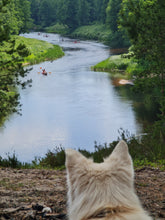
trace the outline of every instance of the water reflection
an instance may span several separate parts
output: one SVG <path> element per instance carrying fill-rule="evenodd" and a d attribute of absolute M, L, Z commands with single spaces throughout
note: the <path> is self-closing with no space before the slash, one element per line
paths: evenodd
<path fill-rule="evenodd" d="M 101 143 L 110 142 L 114 140 L 118 137 L 118 129 L 122 128 L 136 134 L 141 133 L 141 125 L 137 122 L 133 106 L 133 100 L 123 98 L 113 85 L 107 73 L 93 72 L 89 70 L 91 66 L 105 59 L 109 56 L 109 49 L 100 43 L 83 41 L 76 43 L 67 39 L 61 41 L 59 36 L 51 34 L 45 39 L 51 42 L 60 44 L 62 47 L 67 48 L 65 56 L 53 62 L 46 62 L 39 64 L 33 66 L 33 70 L 29 73 L 28 77 L 33 79 L 32 87 L 25 90 L 20 90 L 22 107 L 22 117 L 13 114 L 10 119 L 5 123 L 5 127 L 0 132 L 0 155 L 15 150 L 20 160 L 25 161 L 31 161 L 36 156 L 42 156 L 46 153 L 48 149 L 52 149 L 56 146 L 62 145 L 63 147 L 94 149 L 94 141 Z M 44 76 L 40 73 L 40 67 L 45 68 L 50 74 Z M 36 33 L 32 33 L 25 36 L 43 39 L 41 35 L 39 37 Z"/>
<path fill-rule="evenodd" d="M 159 109 L 160 109 L 158 105 L 157 101 L 154 97 L 149 94 L 143 93 L 138 92 L 140 93 L 135 92 L 133 87 L 129 85 L 125 85 L 127 86 L 119 86 L 115 87 L 115 89 L 120 96 L 124 98 L 123 99 L 127 101 L 129 100 L 133 100 L 132 106 L 136 116 L 137 120 L 142 123 L 144 127 L 148 124 L 152 124 L 154 121 L 158 120 L 158 115 L 160 114 Z"/>

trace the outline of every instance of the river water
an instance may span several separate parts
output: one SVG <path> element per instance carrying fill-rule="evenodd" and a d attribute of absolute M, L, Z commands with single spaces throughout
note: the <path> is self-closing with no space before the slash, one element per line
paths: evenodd
<path fill-rule="evenodd" d="M 4 157 L 7 152 L 15 152 L 20 161 L 29 162 L 36 156 L 44 156 L 48 149 L 52 150 L 57 146 L 61 146 L 65 148 L 86 149 L 90 151 L 94 151 L 94 141 L 102 144 L 106 142 L 110 142 L 117 139 L 118 135 L 118 130 L 122 128 L 129 131 L 134 134 L 139 134 L 141 131 L 141 126 L 138 122 L 133 107 L 133 101 L 121 96 L 113 85 L 108 73 L 100 72 L 94 72 L 90 70 L 91 66 L 109 57 L 109 48 L 100 43 L 88 41 L 75 41 L 71 39 L 59 37 L 59 35 L 51 34 L 46 38 L 43 34 L 39 35 L 36 33 L 24 34 L 25 37 L 41 39 L 62 46 L 65 52 L 65 56 L 52 62 L 48 61 L 40 64 L 34 65 L 27 77 L 33 80 L 32 87 L 28 87 L 24 90 L 20 89 L 22 108 L 22 116 L 13 114 L 0 130 L 0 155 Z M 48 76 L 41 75 L 41 67 L 46 69 Z"/>

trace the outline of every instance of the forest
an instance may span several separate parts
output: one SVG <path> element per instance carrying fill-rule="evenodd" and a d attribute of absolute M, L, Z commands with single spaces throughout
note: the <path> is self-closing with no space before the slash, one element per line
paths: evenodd
<path fill-rule="evenodd" d="M 23 60 L 29 53 L 26 47 L 22 44 L 16 45 L 15 41 L 11 36 L 30 31 L 43 31 L 47 28 L 54 28 L 54 32 L 59 33 L 63 27 L 65 34 L 70 35 L 79 28 L 83 26 L 88 26 L 99 25 L 107 31 L 106 38 L 106 42 L 111 48 L 124 47 L 129 47 L 130 52 L 127 56 L 137 62 L 136 68 L 132 70 L 132 75 L 135 79 L 135 90 L 150 93 L 149 99 L 156 99 L 159 106 L 159 116 L 153 127 L 148 132 L 152 133 L 152 139 L 150 139 L 150 144 L 159 140 L 159 145 L 163 152 L 162 146 L 165 146 L 165 59 L 165 39 L 164 35 L 165 31 L 165 0 L 0 0 L 0 121 L 10 113 L 18 110 L 19 103 L 18 98 L 19 95 L 16 91 L 17 85 L 26 86 L 27 82 L 20 81 L 20 76 L 24 77 L 26 74 L 22 66 Z M 8 45 L 7 50 L 2 49 L 4 45 Z"/>
<path fill-rule="evenodd" d="M 128 38 L 123 30 L 118 30 L 118 18 L 122 0 L 113 1 L 113 0 L 60 0 L 22 0 L 24 1 L 16 0 L 1 1 L 3 6 L 4 2 L 9 3 L 5 6 L 7 11 L 5 15 L 3 14 L 1 21 L 8 30 L 9 34 L 17 34 L 30 31 L 29 30 L 41 31 L 50 30 L 57 33 L 68 34 L 72 33 L 79 27 L 89 25 L 99 25 L 100 32 L 106 32 L 106 36 L 102 39 L 107 44 L 113 47 L 128 47 L 130 44 Z M 98 30 L 98 34 L 100 34 Z"/>

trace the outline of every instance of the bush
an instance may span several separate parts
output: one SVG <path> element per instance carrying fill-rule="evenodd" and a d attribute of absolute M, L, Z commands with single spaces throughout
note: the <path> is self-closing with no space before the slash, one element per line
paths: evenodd
<path fill-rule="evenodd" d="M 157 123 L 152 126 L 151 126 L 145 131 L 149 133 L 145 133 L 142 135 L 137 137 L 133 135 L 127 130 L 119 129 L 119 135 L 118 140 L 113 142 L 109 144 L 102 144 L 104 145 L 99 144 L 99 146 L 95 141 L 95 151 L 91 153 L 84 151 L 78 150 L 85 156 L 89 157 L 93 157 L 94 161 L 99 163 L 103 162 L 103 158 L 105 158 L 109 156 L 115 147 L 119 140 L 125 140 L 128 145 L 129 149 L 129 151 L 136 165 L 149 165 L 158 164 L 165 167 L 165 156 L 164 158 L 165 152 L 165 132 L 162 128 L 161 126 L 161 122 Z"/>
<path fill-rule="evenodd" d="M 82 26 L 76 29 L 71 35 L 71 37 L 76 38 L 86 39 L 97 40 L 104 42 L 107 42 L 108 39 L 110 34 L 110 30 L 106 28 L 107 27 L 103 24 L 96 24 L 98 23 L 91 25 Z"/>
<path fill-rule="evenodd" d="M 19 162 L 16 156 L 15 151 L 11 157 L 9 153 L 7 154 L 7 158 L 2 158 L 0 155 L 0 166 L 5 167 L 17 168 L 21 168 L 21 164 L 22 166 L 21 162 Z"/>
<path fill-rule="evenodd" d="M 57 33 L 63 35 L 67 34 L 68 32 L 69 34 L 69 29 L 67 25 L 57 23 L 53 25 L 45 28 L 45 32 L 50 33 Z"/>
<path fill-rule="evenodd" d="M 96 141 L 94 147 L 95 148 L 94 152 L 90 152 L 86 150 L 78 149 L 85 157 L 89 158 L 93 158 L 94 162 L 100 163 L 103 162 L 103 158 L 105 158 L 109 156 L 119 141 L 120 140 L 124 140 L 128 143 L 129 151 L 134 161 L 134 165 L 140 167 L 147 166 L 158 167 L 164 170 L 165 168 L 165 137 L 164 122 L 163 120 L 157 122 L 153 125 L 149 127 L 143 135 L 137 137 L 133 135 L 127 130 L 119 129 L 119 135 L 118 140 L 114 141 L 110 144 L 104 143 L 106 144 L 99 144 L 98 145 Z M 49 150 L 44 157 L 39 159 L 35 158 L 32 164 L 24 163 L 19 162 L 16 156 L 15 151 L 11 157 L 8 152 L 6 160 L 0 157 L 0 167 L 23 168 L 56 168 L 61 169 L 65 168 L 65 152 L 64 148 L 60 146 L 53 149 L 53 151 Z"/>
<path fill-rule="evenodd" d="M 65 164 L 65 153 L 64 148 L 60 147 L 57 147 L 53 149 L 53 151 L 48 150 L 48 152 L 47 152 L 45 157 L 41 159 L 40 160 L 39 166 L 40 165 L 42 167 L 58 168 L 64 166 Z"/>

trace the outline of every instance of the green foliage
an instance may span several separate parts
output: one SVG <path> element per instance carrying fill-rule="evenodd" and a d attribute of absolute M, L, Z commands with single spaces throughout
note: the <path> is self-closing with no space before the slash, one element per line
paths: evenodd
<path fill-rule="evenodd" d="M 164 36 L 165 26 L 165 1 L 159 0 L 142 0 L 138 1 L 130 0 L 124 0 L 122 3 L 122 8 L 120 12 L 120 26 L 126 30 L 132 43 L 132 49 L 138 65 L 135 70 L 136 78 L 135 85 L 140 89 L 146 90 L 151 92 L 157 99 L 161 107 L 162 117 L 164 117 L 165 113 L 164 98 L 165 100 L 165 72 L 164 67 L 165 45 L 165 40 Z M 153 93 L 153 88 L 159 87 L 159 93 Z"/>
<path fill-rule="evenodd" d="M 110 46 L 110 47 L 114 49 L 117 48 L 128 48 L 130 46 L 130 42 L 128 38 L 125 34 L 124 31 L 118 30 L 114 32 L 112 31 L 111 31 L 109 36 L 106 42 L 106 44 Z"/>
<path fill-rule="evenodd" d="M 110 34 L 110 32 L 106 27 L 105 25 L 101 24 L 92 24 L 94 25 L 89 25 L 80 27 L 75 30 L 71 35 L 72 37 L 84 39 L 91 39 L 98 40 L 103 42 L 107 42 Z"/>
<path fill-rule="evenodd" d="M 21 168 L 21 162 L 19 162 L 15 153 L 15 151 L 12 156 L 8 153 L 7 156 L 7 158 L 3 159 L 4 158 L 0 157 L 0 166 L 3 167 L 19 168 Z"/>
<path fill-rule="evenodd" d="M 117 20 L 118 22 L 118 16 L 121 6 L 120 7 L 122 0 L 109 0 L 108 5 L 106 11 L 107 15 L 106 20 L 107 26 L 110 28 L 113 33 L 117 31 L 118 29 L 118 25 Z"/>
<path fill-rule="evenodd" d="M 127 130 L 125 131 L 122 129 L 119 130 L 119 135 L 118 140 L 124 140 L 128 143 L 129 151 L 131 155 L 136 166 L 138 165 L 143 166 L 148 165 L 155 165 L 155 166 L 159 164 L 160 166 L 165 168 L 165 147 L 164 149 L 165 143 L 165 134 L 163 130 L 162 132 L 161 126 L 151 126 L 149 131 L 143 135 L 136 137 L 135 136 L 130 134 Z M 85 156 L 89 157 L 93 157 L 95 162 L 99 162 L 99 163 L 103 161 L 103 158 L 106 158 L 111 153 L 118 142 L 119 141 L 115 141 L 107 145 L 107 144 L 102 145 L 95 143 L 95 151 L 91 153 L 87 152 L 79 151 L 83 153 L 84 153 Z M 154 135 L 151 137 L 150 133 L 151 131 Z"/>
<path fill-rule="evenodd" d="M 124 79 L 128 79 L 132 78 L 132 72 L 134 69 L 136 65 L 136 64 L 132 59 L 123 57 L 122 55 L 115 55 L 99 63 L 92 67 L 92 69 L 96 71 L 100 71 L 115 72 L 115 73 L 114 77 L 124 78 Z M 119 77 L 119 73 L 120 73 L 120 77 Z"/>
<path fill-rule="evenodd" d="M 8 1 L 1 1 L 2 3 L 2 7 L 3 9 L 1 13 L 0 11 L 0 21 L 3 25 L 3 31 L 6 30 L 8 34 L 19 34 L 17 33 L 28 31 L 28 30 L 31 26 L 32 23 L 30 9 L 30 2 L 27 0 L 10 0 Z"/>
<path fill-rule="evenodd" d="M 32 19 L 34 20 L 34 24 L 36 25 L 40 25 L 43 27 L 48 27 L 54 25 L 58 23 L 67 25 L 69 27 L 70 31 L 72 31 L 76 28 L 83 25 L 87 25 L 97 21 L 102 21 L 100 22 L 105 23 L 106 11 L 108 0 L 30 0 L 31 5 Z"/>
<path fill-rule="evenodd" d="M 31 64 L 38 63 L 42 61 L 49 60 L 53 60 L 60 57 L 64 55 L 63 51 L 59 46 L 53 45 L 49 43 L 44 41 L 40 41 L 33 39 L 29 39 L 18 36 L 16 36 L 11 38 L 11 39 L 7 41 L 3 41 L 1 44 L 0 53 L 0 123 L 4 123 L 3 122 L 10 113 L 16 112 L 20 113 L 21 107 L 19 100 L 19 95 L 17 91 L 17 85 L 24 87 L 32 81 L 30 79 L 26 82 L 22 82 L 20 77 L 24 77 L 27 73 L 23 68 L 22 63 Z"/>
<path fill-rule="evenodd" d="M 19 99 L 19 95 L 17 92 L 17 85 L 22 85 L 20 86 L 24 87 L 31 81 L 22 82 L 21 77 L 23 77 L 28 73 L 22 68 L 23 57 L 28 55 L 29 53 L 26 47 L 22 44 L 16 45 L 16 43 L 15 39 L 11 39 L 6 42 L 3 41 L 0 45 L 1 45 L 0 52 L 0 122 L 2 123 L 5 118 L 11 113 L 20 111 L 19 110 L 19 106 L 20 108 L 18 97 Z"/>
<path fill-rule="evenodd" d="M 21 43 L 18 45 L 16 42 L 15 38 L 11 38 L 10 33 L 14 32 L 14 26 L 12 26 L 12 22 L 14 21 L 15 17 L 12 17 L 13 15 L 10 10 L 14 10 L 12 6 L 14 5 L 14 1 L 1 1 L 0 10 L 0 31 L 1 29 L 0 36 L 0 124 L 4 122 L 3 121 L 9 114 L 14 112 L 18 112 L 20 107 L 18 97 L 19 99 L 19 95 L 17 92 L 17 86 L 20 85 L 24 88 L 28 82 L 23 82 L 22 78 L 28 73 L 24 70 L 22 66 L 23 59 L 29 54 L 29 52 L 25 46 Z M 10 21 L 11 19 L 12 21 L 11 23 Z"/>
<path fill-rule="evenodd" d="M 24 64 L 32 64 L 39 63 L 46 60 L 54 60 L 63 56 L 64 54 L 64 53 L 61 48 L 61 47 L 57 46 L 59 45 L 54 45 L 45 41 L 43 41 L 35 39 L 31 39 L 18 36 L 17 37 L 17 43 L 18 45 L 21 41 L 27 47 L 30 53 L 31 54 L 24 59 Z"/>
<path fill-rule="evenodd" d="M 39 165 L 43 167 L 58 168 L 62 168 L 60 167 L 64 166 L 65 162 L 65 153 L 64 148 L 60 147 L 56 147 L 53 151 L 48 150 L 48 152 L 47 152 L 45 157 L 40 159 L 40 161 Z"/>
<path fill-rule="evenodd" d="M 16 0 L 14 1 L 15 3 L 15 9 L 17 13 L 16 14 L 17 20 L 18 20 L 20 24 L 19 25 L 19 33 L 24 33 L 29 31 L 29 30 L 32 26 L 32 22 L 33 22 L 31 18 L 30 4 L 29 0 Z"/>
<path fill-rule="evenodd" d="M 63 35 L 67 35 L 65 34 L 69 33 L 69 29 L 67 25 L 63 25 L 63 24 L 56 23 L 56 24 L 45 28 L 45 31 L 48 33 L 57 33 Z"/>
<path fill-rule="evenodd" d="M 144 166 L 157 167 L 163 170 L 165 169 L 165 147 L 164 149 L 165 143 L 165 132 L 162 128 L 160 122 L 146 130 L 146 133 L 137 137 L 131 134 L 127 130 L 119 129 L 119 135 L 118 140 L 111 142 L 113 143 L 98 144 L 95 142 L 93 153 L 83 149 L 78 149 L 82 154 L 88 158 L 93 158 L 94 162 L 99 163 L 103 162 L 103 158 L 105 158 L 109 156 L 117 144 L 119 140 L 124 140 L 128 143 L 129 151 L 133 159 L 134 165 L 139 168 Z M 55 148 L 51 151 L 50 149 L 43 158 L 35 158 L 31 164 L 25 163 L 20 162 L 17 158 L 15 152 L 11 157 L 8 152 L 6 160 L 0 157 L 0 167 L 25 168 L 42 168 L 65 169 L 65 152 L 64 148 L 60 146 Z M 151 137 L 151 133 L 153 134 Z"/>
<path fill-rule="evenodd" d="M 165 170 L 165 160 L 158 160 L 155 162 L 151 162 L 146 159 L 142 160 L 136 159 L 132 162 L 134 162 L 134 167 L 140 169 L 138 168 L 149 167 L 158 168 L 163 171 Z"/>
<path fill-rule="evenodd" d="M 44 30 L 55 33 L 66 34 L 70 33 L 74 36 L 80 37 L 84 39 L 91 39 L 100 40 L 111 46 L 112 48 L 127 47 L 130 45 L 129 41 L 124 32 L 118 29 L 118 16 L 121 4 L 121 0 L 73 0 L 30 0 L 31 4 L 31 15 L 34 22 L 34 29 L 40 30 L 38 29 Z M 102 25 L 95 25 L 99 23 Z"/>
<path fill-rule="evenodd" d="M 41 52 L 33 53 L 27 57 L 25 59 L 24 63 L 29 65 L 30 63 L 31 65 L 34 64 L 39 63 L 46 60 L 54 60 L 63 56 L 64 54 L 64 53 L 61 48 L 57 45 L 53 45 L 53 48 L 50 48 Z"/>
<path fill-rule="evenodd" d="M 109 0 L 108 5 L 106 9 L 106 23 L 107 27 L 111 30 L 111 33 L 108 40 L 108 46 L 109 44 L 111 48 L 120 48 L 129 47 L 130 45 L 129 39 L 128 38 L 124 31 L 119 30 L 118 27 L 118 22 L 119 12 L 121 8 L 121 4 L 122 0 Z"/>

